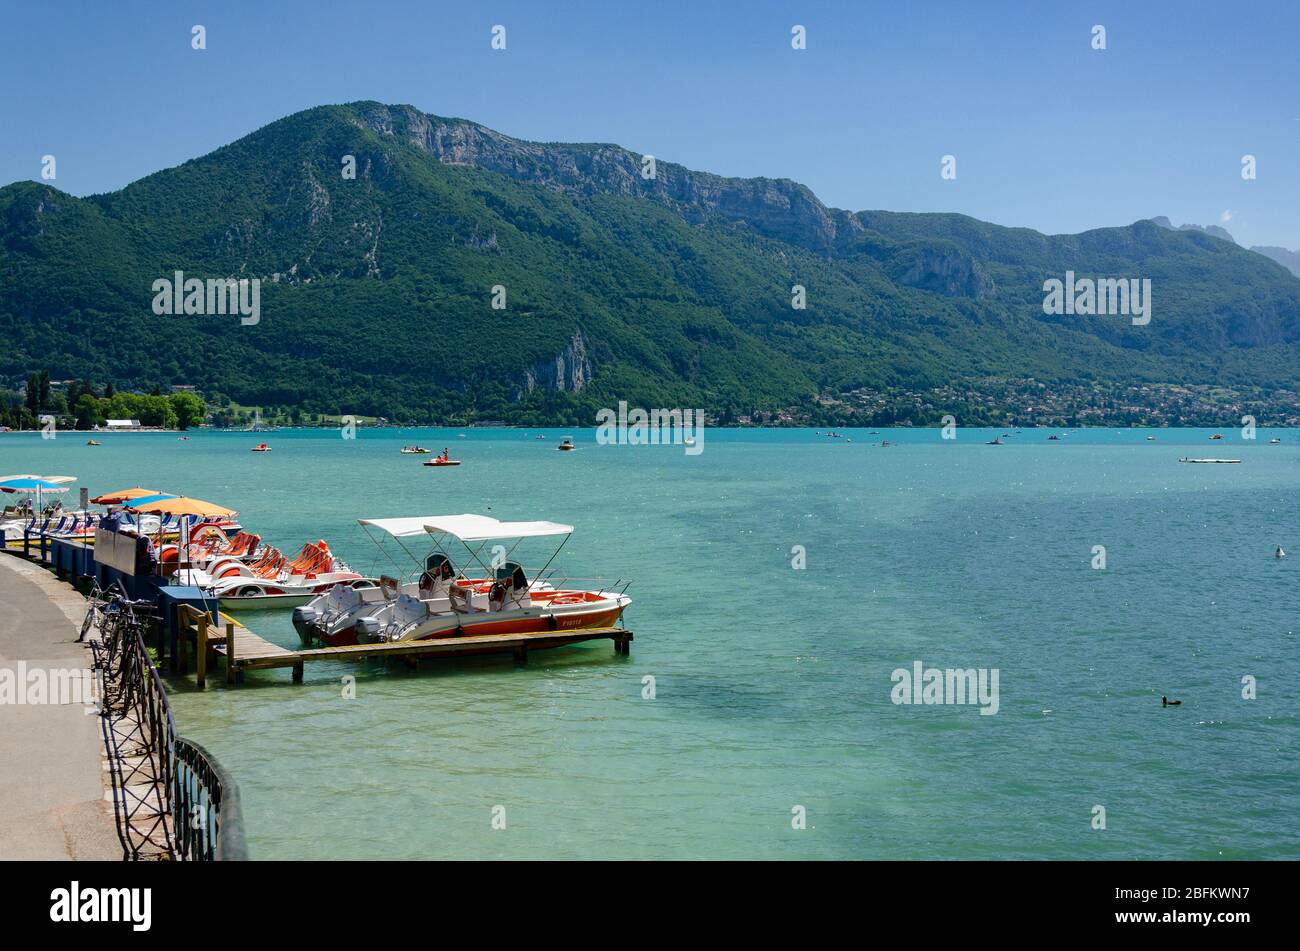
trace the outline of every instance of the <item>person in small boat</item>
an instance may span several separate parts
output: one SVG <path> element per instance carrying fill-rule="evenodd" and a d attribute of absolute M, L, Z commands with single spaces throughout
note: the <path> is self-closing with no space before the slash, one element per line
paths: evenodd
<path fill-rule="evenodd" d="M 445 446 L 440 457 L 439 455 L 439 459 L 444 462 L 449 461 L 449 449 Z"/>
<path fill-rule="evenodd" d="M 1166 696 L 1162 696 L 1162 706 L 1181 705 L 1182 701 L 1177 699 L 1173 700 L 1169 700 Z"/>

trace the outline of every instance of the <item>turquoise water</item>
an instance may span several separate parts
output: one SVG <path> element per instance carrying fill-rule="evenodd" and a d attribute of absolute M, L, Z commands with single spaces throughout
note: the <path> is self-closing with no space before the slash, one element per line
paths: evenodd
<path fill-rule="evenodd" d="M 787 430 L 708 431 L 699 457 L 675 447 L 596 446 L 593 431 L 466 430 L 360 431 L 355 442 L 324 432 L 105 436 L 97 449 L 77 437 L 0 436 L 0 471 L 75 475 L 95 493 L 140 483 L 237 507 L 245 524 L 287 551 L 321 536 L 360 570 L 383 569 L 355 518 L 486 511 L 500 518 L 549 518 L 578 526 L 557 562 L 568 575 L 635 578 L 626 625 L 637 634 L 628 659 L 603 642 L 533 655 L 518 669 L 508 657 L 425 663 L 417 672 L 395 665 L 313 665 L 298 686 L 287 671 L 252 673 L 238 689 L 175 687 L 178 727 L 213 751 L 240 783 L 250 844 L 257 858 L 741 858 L 1300 858 L 1296 575 L 1300 572 L 1300 435 L 1262 430 L 1253 444 L 1227 428 L 1223 442 L 1208 442 L 1209 430 L 1075 431 L 1058 443 L 1028 429 L 1000 448 L 982 445 L 997 432 L 966 430 L 944 443 L 936 430 L 844 431 L 852 441 Z M 975 706 L 894 705 L 890 672 L 918 660 L 935 667 L 998 668 L 999 713 L 982 717 Z M 252 628 L 290 647 L 298 642 L 285 613 L 242 615 Z M 414 441 L 465 460 L 459 469 L 431 470 L 396 449 Z M 1179 465 L 1183 455 L 1241 457 L 1241 466 Z M 1258 700 L 1240 698 L 1245 675 L 1258 678 Z M 554 452 L 560 435 L 575 435 L 580 452 Z M 357 677 L 357 699 L 342 699 L 342 675 Z M 1091 569 L 1093 545 L 1106 546 L 1107 569 Z M 807 829 L 792 829 L 792 807 L 806 808 Z M 807 569 L 791 569 L 794 545 L 806 549 Z M 1106 807 L 1106 830 L 1092 829 L 1094 805 Z M 505 806 L 506 829 L 492 829 L 492 807 Z M 643 699 L 644 677 L 655 677 L 656 699 Z M 1161 694 L 1183 699 L 1182 707 L 1161 709 Z M 273 453 L 246 451 L 265 437 Z"/>

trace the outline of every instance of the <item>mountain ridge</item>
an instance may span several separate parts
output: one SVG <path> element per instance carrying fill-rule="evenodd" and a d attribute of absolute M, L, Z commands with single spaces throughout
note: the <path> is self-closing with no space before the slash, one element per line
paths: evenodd
<path fill-rule="evenodd" d="M 1171 381 L 1259 386 L 1290 385 L 1300 373 L 1300 282 L 1272 262 L 1203 234 L 1165 231 L 1152 221 L 1056 237 L 958 215 L 834 210 L 791 179 L 730 179 L 656 159 L 654 178 L 642 178 L 643 156 L 611 144 L 528 143 L 464 119 L 442 119 L 409 107 L 364 102 L 304 109 L 216 150 L 107 194 L 78 198 L 34 182 L 0 188 L 0 323 L 13 343 L 0 357 L 0 374 L 19 375 L 44 358 L 56 374 L 135 385 L 189 383 L 240 401 L 412 418 L 581 422 L 622 397 L 643 405 L 694 405 L 719 414 L 817 404 L 818 396 L 863 388 L 924 387 L 986 376 Z M 204 276 L 257 277 L 263 282 L 263 318 L 257 328 L 155 316 L 148 309 L 150 282 L 177 270 Z M 1113 318 L 1043 315 L 1042 281 L 1069 271 L 1117 277 L 1151 276 L 1157 289 L 1154 330 Z M 492 288 L 506 288 L 506 310 L 491 310 Z M 356 179 L 339 174 L 345 155 L 356 156 Z M 791 307 L 794 285 L 806 288 L 806 309 Z M 125 344 L 133 337 L 151 342 L 144 353 Z"/>

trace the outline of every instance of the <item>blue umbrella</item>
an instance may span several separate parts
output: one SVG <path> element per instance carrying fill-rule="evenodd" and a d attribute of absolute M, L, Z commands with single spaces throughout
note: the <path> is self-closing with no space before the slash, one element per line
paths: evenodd
<path fill-rule="evenodd" d="M 59 483 L 32 477 L 19 477 L 0 482 L 0 490 L 7 492 L 30 492 L 36 494 L 36 505 L 38 512 L 42 505 L 42 494 L 47 493 L 59 493 L 68 491 L 68 486 Z"/>
<path fill-rule="evenodd" d="M 178 498 L 173 494 L 156 494 L 129 499 L 123 502 L 122 506 L 129 509 L 137 508 L 141 505 L 169 499 Z"/>
<path fill-rule="evenodd" d="M 68 486 L 36 478 L 16 478 L 0 482 L 0 490 L 11 492 L 68 492 Z"/>

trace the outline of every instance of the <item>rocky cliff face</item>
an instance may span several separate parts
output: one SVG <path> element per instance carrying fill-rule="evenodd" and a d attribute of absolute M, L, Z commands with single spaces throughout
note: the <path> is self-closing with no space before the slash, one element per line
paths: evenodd
<path fill-rule="evenodd" d="M 365 103 L 357 108 L 367 128 L 411 145 L 449 164 L 469 165 L 510 176 L 516 180 L 579 194 L 605 193 L 628 197 L 643 196 L 672 206 L 693 224 L 714 218 L 747 225 L 759 233 L 829 255 L 842 253 L 864 228 L 853 214 L 825 207 L 807 187 L 785 179 L 735 179 L 694 171 L 673 163 L 656 161 L 652 179 L 643 176 L 643 156 L 612 144 L 581 145 L 537 143 L 515 139 L 469 121 L 428 116 L 411 107 Z"/>
<path fill-rule="evenodd" d="M 587 344 L 583 331 L 578 329 L 563 350 L 553 358 L 539 362 L 524 371 L 522 383 L 517 389 L 516 399 L 532 393 L 537 387 L 578 393 L 591 381 L 593 374 L 591 362 L 587 352 Z"/>
<path fill-rule="evenodd" d="M 950 242 L 930 242 L 916 244 L 899 253 L 889 265 L 888 274 L 897 283 L 953 297 L 959 296 L 981 299 L 993 296 L 996 288 L 992 279 L 978 261 L 958 245 Z"/>

